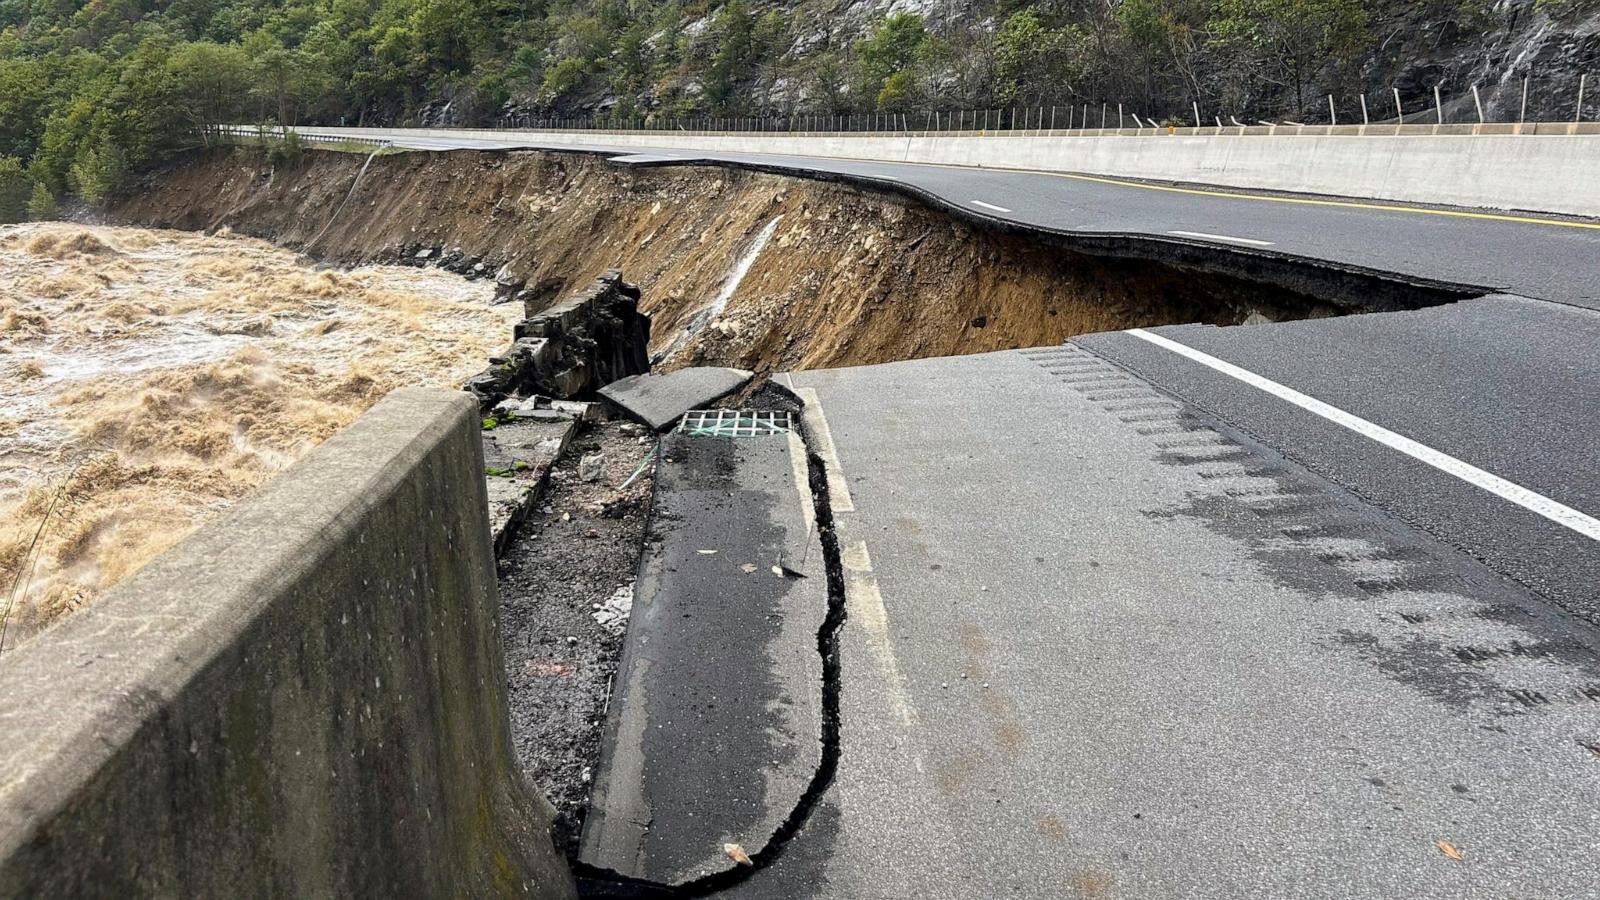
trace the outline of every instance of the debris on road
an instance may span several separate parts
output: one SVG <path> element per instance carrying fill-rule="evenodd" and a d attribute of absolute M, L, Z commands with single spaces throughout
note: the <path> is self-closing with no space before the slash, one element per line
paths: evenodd
<path fill-rule="evenodd" d="M 731 842 L 723 844 L 723 850 L 725 854 L 737 864 L 745 866 L 751 866 L 754 864 L 752 859 L 740 844 Z"/>
<path fill-rule="evenodd" d="M 593 453 L 584 455 L 580 460 L 578 470 L 579 478 L 585 482 L 593 482 L 599 479 L 606 461 L 604 454 Z"/>
<path fill-rule="evenodd" d="M 620 587 L 603 604 L 599 604 L 593 617 L 599 625 L 613 635 L 620 636 L 625 632 L 628 620 L 631 614 L 634 596 L 634 585 L 630 583 Z"/>
<path fill-rule="evenodd" d="M 614 487 L 636 469 L 647 452 L 614 421 L 584 426 L 570 449 L 550 471 L 548 485 L 499 560 L 501 613 L 513 745 L 524 774 L 557 807 L 557 844 L 570 851 L 582 823 L 599 755 L 599 742 L 631 603 L 632 583 L 649 512 L 653 473 L 648 465 L 629 490 Z M 578 476 L 583 455 L 602 457 L 597 478 L 589 482 Z"/>

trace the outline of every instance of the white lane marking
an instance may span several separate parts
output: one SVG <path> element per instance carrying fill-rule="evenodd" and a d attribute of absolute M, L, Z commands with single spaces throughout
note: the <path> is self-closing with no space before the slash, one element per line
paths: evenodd
<path fill-rule="evenodd" d="M 792 379 L 787 382 L 804 404 L 802 417 L 810 434 L 816 442 L 815 452 L 822 458 L 827 482 L 831 510 L 835 513 L 854 512 L 855 508 L 847 483 L 843 475 L 831 431 L 822 410 L 819 396 L 814 388 L 793 388 Z"/>
<path fill-rule="evenodd" d="M 917 722 L 918 716 L 907 689 L 905 678 L 899 667 L 888 628 L 886 609 L 865 541 L 857 541 L 843 547 L 840 558 L 846 575 L 846 601 L 849 614 L 847 621 L 858 625 L 864 633 L 885 684 L 887 700 L 904 726 L 911 727 Z"/>
<path fill-rule="evenodd" d="M 1190 237 L 1237 243 L 1258 246 L 1273 246 L 1275 242 L 1207 233 L 1184 231 L 1167 231 L 1170 235 Z"/>
<path fill-rule="evenodd" d="M 1129 329 L 1127 333 L 1205 365 L 1414 458 L 1593 540 L 1600 541 L 1600 520 L 1472 465 L 1288 387 L 1178 342 L 1140 329 Z"/>
<path fill-rule="evenodd" d="M 989 210 L 1001 213 L 1011 213 L 1012 210 L 974 199 L 969 201 L 972 204 Z"/>
<path fill-rule="evenodd" d="M 809 552 L 811 537 L 817 533 L 812 493 L 810 489 L 806 449 L 800 435 L 790 430 L 788 437 L 792 470 L 796 488 L 801 501 L 800 505 L 806 530 L 805 545 Z M 801 563 L 795 563 L 797 568 Z"/>

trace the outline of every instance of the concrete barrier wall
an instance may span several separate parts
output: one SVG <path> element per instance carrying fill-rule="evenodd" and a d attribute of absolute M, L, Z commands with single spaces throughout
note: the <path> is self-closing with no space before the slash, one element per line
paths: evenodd
<path fill-rule="evenodd" d="M 465 393 L 415 390 L 392 395 L 216 523 L 204 528 L 94 604 L 0 660 L 0 896 L 573 896 L 572 880 L 549 838 L 550 805 L 527 789 L 512 756 L 505 708 L 496 580 L 488 533 L 476 403 Z"/>
<path fill-rule="evenodd" d="M 1013 135 L 709 134 L 572 132 L 512 132 L 551 146 L 610 146 L 722 152 L 751 152 L 869 160 L 885 160 L 1087 174 L 1422 203 L 1547 212 L 1600 217 L 1600 134 L 1422 134 L 1380 135 L 1336 134 L 1222 135 L 1148 131 L 1139 135 L 1097 136 Z M 437 137 L 495 138 L 509 132 L 462 129 L 407 129 L 407 133 Z M 307 131 L 377 137 L 392 136 L 391 130 L 316 128 Z"/>

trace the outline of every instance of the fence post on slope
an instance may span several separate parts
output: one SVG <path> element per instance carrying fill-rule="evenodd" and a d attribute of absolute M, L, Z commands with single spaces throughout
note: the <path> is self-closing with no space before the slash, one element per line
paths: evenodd
<path fill-rule="evenodd" d="M 1577 100 L 1574 117 L 1574 124 L 1582 122 L 1583 106 L 1586 86 L 1587 74 L 1580 75 L 1580 81 L 1577 96 Z"/>
<path fill-rule="evenodd" d="M 1440 87 L 1437 83 L 1434 87 L 1434 92 L 1436 103 L 1436 134 L 1437 132 L 1437 126 L 1444 124 L 1442 109 L 1442 104 Z"/>
<path fill-rule="evenodd" d="M 1525 122 L 1529 88 L 1530 75 L 1526 72 L 1523 81 L 1521 100 L 1518 122 L 1518 133 L 1521 133 L 1522 126 Z"/>
<path fill-rule="evenodd" d="M 1392 87 L 1393 94 L 1396 107 L 1398 124 L 1403 126 L 1405 123 L 1403 109 L 1401 102 L 1400 93 L 1397 87 Z"/>
<path fill-rule="evenodd" d="M 1192 107 L 1194 112 L 1195 122 L 1195 127 L 1198 129 L 1203 126 L 1198 108 L 1197 101 L 1192 100 Z"/>
<path fill-rule="evenodd" d="M 1360 97 L 1360 103 L 1362 112 L 1363 126 L 1364 127 L 1369 124 L 1369 116 L 1367 104 L 1364 93 Z"/>
<path fill-rule="evenodd" d="M 1472 87 L 1472 91 L 1479 124 L 1484 124 L 1484 114 L 1478 85 L 1474 84 Z"/>
<path fill-rule="evenodd" d="M 1327 98 L 1330 112 L 1330 125 L 1336 127 L 1338 123 L 1334 99 L 1333 95 L 1329 94 Z"/>

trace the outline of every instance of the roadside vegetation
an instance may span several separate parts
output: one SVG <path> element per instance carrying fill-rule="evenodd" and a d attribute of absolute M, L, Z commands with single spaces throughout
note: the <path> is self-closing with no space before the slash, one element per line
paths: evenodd
<path fill-rule="evenodd" d="M 1124 101 L 1150 111 L 1225 108 L 1246 115 L 1295 115 L 1318 105 L 1324 92 L 1353 90 L 1422 41 L 1436 49 L 1462 46 L 1501 23 L 1488 0 L 942 0 L 922 6 L 928 18 L 866 2 L 825 5 L 819 0 L 183 0 L 0 0 L 0 222 L 42 217 L 65 194 L 90 204 L 104 203 L 143 168 L 211 139 L 215 123 L 482 124 L 556 116 L 647 123 L 706 116 L 811 115 Z M 1536 0 L 1539 9 L 1558 15 L 1582 14 L 1575 0 Z"/>

